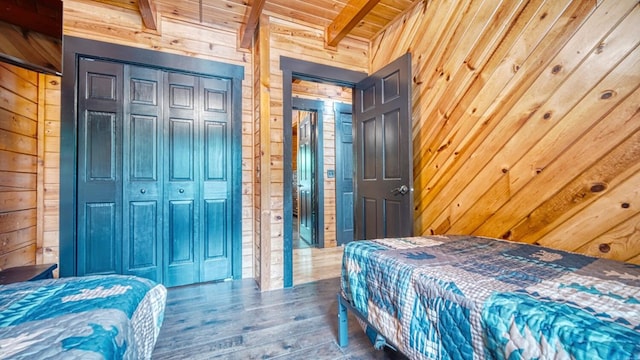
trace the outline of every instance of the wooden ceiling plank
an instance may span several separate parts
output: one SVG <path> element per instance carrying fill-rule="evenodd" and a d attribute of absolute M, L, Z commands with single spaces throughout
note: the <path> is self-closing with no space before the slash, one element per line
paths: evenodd
<path fill-rule="evenodd" d="M 245 19 L 239 33 L 241 37 L 240 42 L 240 48 L 248 49 L 251 45 L 251 41 L 259 22 L 266 0 L 255 0 L 252 6 L 248 7 L 245 14 Z"/>
<path fill-rule="evenodd" d="M 381 0 L 350 0 L 347 4 L 329 26 L 325 30 L 325 42 L 328 47 L 335 47 L 373 8 Z"/>
<path fill-rule="evenodd" d="M 45 7 L 42 9 L 43 13 L 30 9 L 27 2 L 23 6 L 14 1 L 4 0 L 0 0 L 0 20 L 20 27 L 27 30 L 44 34 L 56 38 L 61 38 L 62 34 L 62 2 L 56 3 L 58 8 L 50 7 Z"/>
<path fill-rule="evenodd" d="M 157 30 L 157 13 L 155 4 L 155 0 L 139 0 L 139 8 L 143 23 L 146 28 L 153 30 Z"/>

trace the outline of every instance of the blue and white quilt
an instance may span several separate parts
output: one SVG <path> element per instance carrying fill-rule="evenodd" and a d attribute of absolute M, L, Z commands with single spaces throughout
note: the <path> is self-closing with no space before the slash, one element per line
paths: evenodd
<path fill-rule="evenodd" d="M 342 276 L 342 294 L 380 334 L 411 359 L 623 359 L 640 359 L 640 266 L 531 245 L 471 236 L 433 236 L 351 242 L 344 249 Z"/>
<path fill-rule="evenodd" d="M 0 359 L 150 359 L 162 323 L 166 298 L 166 288 L 147 279 L 130 276 L 110 275 L 55 279 L 18 283 L 0 286 Z"/>

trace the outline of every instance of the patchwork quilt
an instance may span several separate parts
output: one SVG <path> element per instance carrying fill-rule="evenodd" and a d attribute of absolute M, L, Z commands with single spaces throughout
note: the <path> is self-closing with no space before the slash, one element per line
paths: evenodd
<path fill-rule="evenodd" d="M 344 249 L 342 276 L 342 294 L 379 335 L 412 359 L 640 359 L 640 266 L 531 245 L 472 236 L 433 236 L 351 242 Z"/>
<path fill-rule="evenodd" d="M 17 283 L 0 287 L 0 359 L 150 359 L 162 323 L 166 298 L 166 288 L 147 279 L 130 276 L 109 275 L 54 279 Z"/>

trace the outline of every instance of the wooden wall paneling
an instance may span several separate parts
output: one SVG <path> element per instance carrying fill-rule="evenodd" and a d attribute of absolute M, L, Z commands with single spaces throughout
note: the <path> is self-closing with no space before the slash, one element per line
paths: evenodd
<path fill-rule="evenodd" d="M 575 215 L 537 241 L 540 245 L 575 251 L 590 241 L 598 237 L 637 214 L 639 211 L 637 207 L 626 207 L 621 204 L 631 204 L 635 205 L 640 203 L 640 171 L 636 169 L 635 173 L 585 207 L 581 212 Z M 623 260 L 630 255 L 625 253 L 625 258 L 618 260 Z M 638 253 L 637 247 L 632 253 Z"/>
<path fill-rule="evenodd" d="M 271 176 L 272 172 L 271 167 L 271 101 L 270 86 L 271 82 L 270 75 L 270 22 L 268 16 L 261 16 L 256 43 L 258 58 L 256 59 L 259 72 L 259 135 L 259 156 L 257 160 L 260 188 L 259 218 L 260 224 L 260 247 L 257 262 L 260 269 L 259 285 L 261 289 L 270 289 L 272 278 L 271 270 L 272 264 L 272 241 L 268 241 L 272 238 L 271 202 L 272 191 Z"/>
<path fill-rule="evenodd" d="M 536 64 L 537 57 L 529 57 L 522 65 L 514 77 L 496 98 L 488 98 L 489 94 L 481 90 L 479 94 L 487 107 L 481 117 L 475 122 L 476 126 L 472 131 L 459 131 L 468 134 L 453 154 L 459 153 L 455 160 L 443 178 L 434 176 L 429 184 L 438 181 L 446 189 L 441 189 L 429 185 L 425 186 L 434 191 L 422 192 L 419 207 L 420 211 L 419 220 L 424 227 L 431 223 L 435 227 L 443 223 L 442 215 L 438 221 L 432 212 L 424 212 L 429 201 L 430 194 L 435 197 L 432 201 L 439 204 L 444 199 L 454 199 L 465 186 L 466 180 L 454 175 L 462 172 L 471 178 L 486 166 L 483 160 L 489 160 L 503 145 L 519 127 L 520 123 L 525 123 L 546 100 L 548 96 L 560 85 L 583 58 L 576 56 L 576 52 L 583 54 L 584 40 L 589 41 L 594 47 L 600 40 L 590 37 L 583 39 L 574 36 L 550 62 L 543 68 Z M 598 21 L 593 21 L 584 25 L 580 29 L 590 28 L 589 25 L 596 26 L 603 24 Z M 542 55 L 550 55 L 545 50 L 556 50 L 552 44 L 549 48 L 542 48 Z M 442 164 L 434 164 L 435 167 L 440 166 L 437 175 L 444 173 Z M 560 71 L 552 71 L 557 64 L 563 64 Z M 608 32 L 600 28 L 596 28 L 603 36 Z M 479 109 L 472 103 L 471 113 Z M 601 14 L 594 13 L 589 19 L 593 19 Z M 460 208 L 465 208 L 470 204 L 461 204 Z"/>
<path fill-rule="evenodd" d="M 593 256 L 628 261 L 640 265 L 639 257 L 633 257 L 640 245 L 640 213 L 636 213 L 635 215 L 577 249 L 575 251 Z"/>
<path fill-rule="evenodd" d="M 480 6 L 480 2 L 472 2 L 468 9 L 458 7 L 451 17 L 457 20 L 449 25 L 445 30 L 445 35 L 441 36 L 441 43 L 433 49 L 430 55 L 417 71 L 420 80 L 430 91 L 422 93 L 418 100 L 420 104 L 419 112 L 431 114 L 436 112 L 436 106 L 440 118 L 434 125 L 446 121 L 450 111 L 443 102 L 453 102 L 466 88 L 466 84 L 477 76 L 476 70 L 481 69 L 487 60 L 491 50 L 495 50 L 495 44 L 501 41 L 505 35 L 505 25 L 521 11 L 522 2 L 494 2 L 492 6 Z M 438 131 L 436 126 L 430 134 L 420 133 L 422 138 L 433 139 L 429 148 L 443 136 L 434 136 L 433 131 Z M 427 67 L 431 68 L 435 65 L 435 71 L 427 71 Z"/>
<path fill-rule="evenodd" d="M 33 31 L 26 31 L 21 27 L 0 21 L 0 52 L 14 59 L 18 59 L 31 68 L 37 69 L 53 73 L 61 71 L 61 62 L 62 46 L 59 38 L 55 38 Z"/>
<path fill-rule="evenodd" d="M 635 211 L 611 211 L 611 217 L 598 216 L 597 203 L 601 210 L 627 203 L 633 208 L 632 200 L 624 200 L 622 183 L 640 186 L 634 176 L 640 159 L 633 150 L 638 121 L 636 117 L 639 68 L 636 51 L 640 40 L 631 35 L 639 20 L 637 1 L 551 1 L 542 0 L 523 3 L 493 3 L 502 16 L 494 17 L 490 9 L 478 8 L 480 2 L 420 4 L 389 26 L 372 41 L 370 67 L 375 71 L 408 49 L 419 55 L 414 57 L 413 114 L 414 167 L 416 195 L 416 234 L 448 232 L 503 236 L 519 241 L 536 242 L 553 247 L 562 247 L 632 262 L 640 250 L 631 239 L 608 244 L 606 235 L 632 231 Z M 579 197 L 598 181 L 607 185 L 606 191 Z M 563 234 L 569 228 L 574 234 L 565 244 L 552 234 Z M 579 224 L 592 224 L 583 233 Z M 627 192 L 627 197 L 634 199 L 635 194 Z"/>
<path fill-rule="evenodd" d="M 42 238 L 37 247 L 38 263 L 59 263 L 59 193 L 60 175 L 59 171 L 60 163 L 60 131 L 61 109 L 61 78 L 53 75 L 46 75 L 41 83 L 45 89 L 44 96 L 44 116 L 43 133 L 38 137 L 43 139 L 43 172 L 41 181 L 42 191 L 40 197 L 42 198 L 43 214 L 38 216 L 43 218 L 41 234 Z M 58 270 L 56 269 L 53 274 L 57 276 Z"/>
<path fill-rule="evenodd" d="M 612 178 L 633 167 L 640 157 L 636 149 L 638 140 L 634 134 L 640 127 L 640 116 L 637 112 L 637 105 L 640 100 L 638 87 L 634 92 L 620 103 L 607 114 L 601 117 L 602 112 L 587 105 L 578 108 L 593 111 L 594 123 L 586 122 L 586 125 L 573 124 L 567 119 L 562 124 L 573 125 L 565 128 L 558 127 L 542 140 L 509 171 L 514 193 L 508 204 L 496 211 L 477 231 L 488 234 L 495 233 L 495 229 L 509 230 L 514 238 L 529 242 L 542 235 L 549 221 L 558 219 L 571 209 L 588 200 L 591 196 L 583 196 L 561 206 L 550 198 L 560 184 L 565 190 L 585 187 L 574 180 L 584 171 L 589 175 L 582 181 L 592 181 L 609 182 Z M 565 149 L 552 143 L 561 139 L 569 144 L 574 137 L 568 134 L 574 131 L 578 132 L 583 126 L 593 126 L 580 138 L 575 140 L 571 147 Z M 573 117 L 576 121 L 581 122 L 590 117 L 588 112 L 583 112 Z M 608 111 L 611 105 L 602 105 L 606 100 L 591 103 Z M 523 185 L 523 181 L 532 181 L 526 184 L 527 191 L 516 193 Z M 587 99 L 600 96 L 598 89 L 591 93 Z M 519 219 L 527 219 L 522 222 L 516 225 Z M 565 184 L 573 184 L 568 188 Z"/>
<path fill-rule="evenodd" d="M 615 106 L 618 98 L 624 98 L 640 84 L 640 75 L 634 79 L 628 75 L 640 67 L 640 48 L 630 54 L 626 53 L 637 46 L 638 41 L 624 34 L 631 29 L 623 27 L 630 22 L 624 22 L 602 42 L 606 43 L 616 43 L 608 57 L 604 51 L 596 50 L 549 96 L 547 101 L 540 106 L 539 110 L 520 127 L 516 133 L 509 133 L 508 141 L 460 195 L 461 198 L 465 198 L 471 206 L 466 207 L 467 211 L 475 212 L 475 216 L 466 216 L 462 214 L 451 214 L 452 232 L 472 232 L 479 227 L 477 233 L 498 236 L 506 232 L 509 228 L 498 227 L 488 218 L 536 174 L 535 169 L 531 169 L 531 163 L 543 170 L 548 162 L 564 152 L 567 146 L 571 144 Z M 485 201 L 465 196 L 467 189 L 477 194 L 477 184 L 486 184 L 489 188 L 501 177 L 508 177 L 510 184 L 508 193 L 485 196 Z M 593 71 L 594 66 L 611 69 L 603 80 L 602 73 Z M 616 41 L 616 35 L 633 41 Z M 562 180 L 556 177 L 555 184 L 562 184 Z M 609 91 L 613 91 L 616 95 L 602 95 Z M 461 225 L 455 226 L 456 219 L 461 219 Z M 515 215 L 511 213 L 508 218 L 515 219 Z M 505 136 L 499 133 L 495 137 Z M 575 89 L 589 90 L 584 92 Z"/>
<path fill-rule="evenodd" d="M 436 108 L 439 113 L 439 121 L 433 121 L 433 126 L 421 126 L 418 139 L 428 139 L 425 145 L 420 147 L 422 157 L 427 150 L 440 152 L 449 149 L 455 141 L 451 135 L 451 130 L 457 123 L 446 120 L 452 117 L 459 116 L 462 111 L 460 105 L 462 95 L 469 99 L 469 90 L 473 89 L 473 84 L 483 83 L 479 80 L 472 84 L 474 80 L 494 79 L 503 83 L 494 84 L 501 86 L 517 72 L 518 61 L 526 58 L 527 54 L 539 44 L 564 7 L 565 3 L 556 1 L 549 2 L 556 7 L 540 1 L 529 3 L 516 17 L 512 25 L 496 47 L 489 46 L 478 37 L 479 44 L 472 46 L 461 46 L 463 39 L 459 38 L 452 38 L 453 47 L 463 51 L 457 51 L 457 57 L 452 54 L 445 54 L 446 63 L 439 67 L 440 71 L 433 74 L 442 85 L 437 87 L 446 90 L 447 96 L 435 96 L 433 101 L 426 100 L 431 96 L 429 92 L 422 93 L 426 101 L 420 101 L 421 105 L 425 103 L 427 107 L 421 106 L 420 112 L 432 114 Z M 495 49 L 489 58 L 486 53 L 480 58 L 473 56 L 474 49 Z M 476 26 L 469 26 L 468 30 L 463 33 L 482 33 L 483 29 Z M 488 16 L 479 14 L 471 20 L 472 24 L 481 23 L 477 20 Z M 494 76 L 495 72 L 501 70 L 505 73 L 501 76 Z M 486 84 L 483 90 L 495 89 Z"/>
<path fill-rule="evenodd" d="M 260 118 L 260 110 L 261 104 L 260 99 L 260 92 L 261 88 L 260 83 L 261 76 L 260 67 L 260 40 L 257 35 L 253 43 L 252 62 L 254 70 L 253 87 L 253 102 L 254 122 L 255 124 L 253 134 L 253 158 L 254 169 L 253 173 L 254 195 L 254 202 L 253 217 L 254 221 L 253 250 L 254 255 L 253 257 L 254 277 L 259 285 L 262 274 L 260 271 L 261 238 L 260 233 L 262 228 L 260 211 L 262 206 L 261 199 L 262 194 L 261 187 L 260 162 L 261 164 L 260 141 L 260 131 L 261 127 Z"/>
<path fill-rule="evenodd" d="M 551 229 L 579 211 L 597 195 L 588 189 L 594 181 L 609 183 L 622 172 L 637 171 L 633 168 L 638 166 L 640 132 L 640 115 L 637 111 L 637 105 L 640 100 L 640 89 L 636 91 L 561 155 L 545 167 L 539 168 L 533 165 L 531 170 L 537 174 L 527 186 L 531 190 L 518 192 L 494 216 L 492 223 L 499 227 L 510 229 L 511 236 L 520 241 L 532 243 L 536 241 Z M 559 176 L 565 179 L 562 186 L 555 185 Z M 509 228 L 509 222 L 513 219 L 523 219 Z M 614 147 L 610 144 L 619 144 Z"/>
<path fill-rule="evenodd" d="M 484 136 L 497 125 L 498 121 L 504 114 L 494 114 L 498 103 L 506 112 L 521 95 L 517 92 L 524 92 L 528 85 L 535 80 L 535 76 L 543 70 L 538 64 L 548 62 L 567 38 L 552 36 L 550 40 L 542 38 L 537 34 L 541 32 L 537 22 L 529 22 L 529 26 L 523 27 L 518 25 L 519 22 L 527 23 L 528 18 L 520 16 L 514 28 L 519 30 L 507 35 L 487 64 L 481 69 L 477 80 L 472 83 L 465 94 L 452 110 L 444 109 L 439 113 L 447 113 L 449 119 L 460 119 L 456 121 L 447 120 L 441 114 L 442 128 L 439 132 L 438 142 L 428 142 L 430 136 L 417 136 L 413 146 L 418 149 L 416 169 L 418 181 L 416 188 L 431 190 L 419 192 L 422 199 L 418 206 L 418 214 L 422 213 L 429 202 L 428 197 L 436 195 L 440 192 L 436 185 L 445 186 L 447 181 L 435 182 L 458 172 L 462 164 L 483 142 Z M 572 25 L 578 27 L 580 17 L 575 15 L 586 15 L 584 6 L 578 10 L 570 8 L 552 27 L 548 34 L 571 34 L 572 30 L 563 19 L 576 18 Z M 522 45 L 528 38 L 531 43 Z M 433 119 L 432 123 L 437 124 L 441 122 Z"/>
<path fill-rule="evenodd" d="M 41 250 L 43 246 L 44 236 L 44 215 L 45 211 L 44 200 L 44 147 L 45 117 L 46 89 L 44 85 L 46 78 L 45 74 L 39 74 L 38 79 L 38 111 L 37 134 L 37 172 L 36 199 L 35 199 L 37 211 L 36 230 L 37 228 L 36 243 L 36 258 L 35 260 L 37 264 L 42 264 L 42 255 Z"/>
<path fill-rule="evenodd" d="M 36 167 L 37 159 L 35 156 L 24 154 L 19 154 L 4 150 L 0 150 L 0 172 L 13 171 L 20 173 L 26 173 L 32 171 Z"/>
<path fill-rule="evenodd" d="M 34 264 L 36 260 L 37 232 L 37 200 L 38 146 L 37 142 L 39 86 L 37 73 L 6 63 L 0 63 L 0 269 L 15 266 Z"/>
<path fill-rule="evenodd" d="M 318 43 L 324 43 L 322 30 L 312 28 L 279 19 L 272 18 L 271 25 L 271 30 L 275 42 L 273 43 L 274 53 L 278 53 L 278 57 L 272 57 L 272 67 L 277 65 L 279 68 L 279 55 L 294 57 L 306 61 L 326 64 L 345 68 L 351 70 L 362 71 L 362 64 L 368 59 L 368 45 L 366 42 L 350 38 L 346 38 L 341 42 L 336 51 L 327 50 L 323 47 L 318 47 Z M 280 70 L 273 75 L 280 76 Z"/>

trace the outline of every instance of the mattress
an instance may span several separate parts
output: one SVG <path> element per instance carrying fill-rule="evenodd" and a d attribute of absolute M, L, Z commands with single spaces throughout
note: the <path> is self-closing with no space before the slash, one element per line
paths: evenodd
<path fill-rule="evenodd" d="M 378 336 L 412 359 L 640 359 L 640 266 L 545 248 L 538 246 L 472 236 L 431 236 L 351 242 L 345 247 L 342 267 L 341 294 Z"/>
<path fill-rule="evenodd" d="M 150 359 L 162 323 L 166 298 L 166 288 L 147 279 L 130 276 L 110 275 L 55 279 L 16 283 L 0 287 L 0 359 Z"/>

